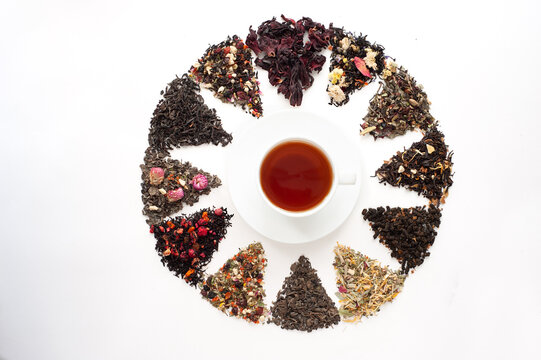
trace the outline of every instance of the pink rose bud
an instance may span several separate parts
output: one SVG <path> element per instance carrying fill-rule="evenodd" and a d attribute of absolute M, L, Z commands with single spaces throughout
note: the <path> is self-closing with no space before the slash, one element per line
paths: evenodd
<path fill-rule="evenodd" d="M 153 185 L 158 185 L 163 182 L 164 178 L 164 171 L 162 168 L 158 167 L 152 167 L 150 171 L 149 178 L 150 176 L 150 184 Z"/>
<path fill-rule="evenodd" d="M 345 287 L 341 285 L 339 288 L 339 292 L 342 293 L 346 293 L 348 292 L 346 288 Z"/>
<path fill-rule="evenodd" d="M 223 209 L 221 208 L 217 208 L 218 209 L 215 209 L 214 213 L 216 214 L 214 215 L 221 216 L 223 213 Z"/>
<path fill-rule="evenodd" d="M 174 202 L 179 200 L 183 198 L 184 196 L 184 191 L 181 189 L 183 188 L 176 188 L 178 189 L 171 190 L 167 192 L 166 196 L 169 202 Z"/>
<path fill-rule="evenodd" d="M 199 174 L 195 176 L 194 177 L 190 182 L 190 183 L 196 191 L 197 190 L 201 190 L 205 189 L 208 185 L 208 181 L 206 177 L 202 174 Z"/>

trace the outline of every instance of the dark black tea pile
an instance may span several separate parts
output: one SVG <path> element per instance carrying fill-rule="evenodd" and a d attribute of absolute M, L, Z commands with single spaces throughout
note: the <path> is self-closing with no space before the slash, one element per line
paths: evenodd
<path fill-rule="evenodd" d="M 321 328 L 325 328 L 340 323 L 340 316 L 334 303 L 324 289 L 316 272 L 312 267 L 310 262 L 305 256 L 301 256 L 297 261 L 291 265 L 291 275 L 285 279 L 281 289 L 278 293 L 277 298 L 270 310 L 272 317 L 270 321 L 284 329 L 307 331 L 308 332 Z"/>
<path fill-rule="evenodd" d="M 425 207 L 399 208 L 381 207 L 368 209 L 364 209 L 362 213 L 365 220 L 369 221 L 374 233 L 374 239 L 378 238 L 381 243 L 391 250 L 391 256 L 397 259 L 401 265 L 402 273 L 408 274 L 409 270 L 421 265 L 426 257 L 430 254 L 428 250 L 433 243 L 437 234 L 435 228 L 439 227 L 441 214 L 440 210 L 433 205 L 430 205 L 427 211 Z"/>
<path fill-rule="evenodd" d="M 225 146 L 231 142 L 232 136 L 223 129 L 221 121 L 215 110 L 208 107 L 199 93 L 200 89 L 198 85 L 185 74 L 180 78 L 176 78 L 162 91 L 163 99 L 159 101 L 152 118 L 148 138 L 150 147 L 159 151 L 166 153 L 176 147 L 189 145 L 212 144 Z"/>
<path fill-rule="evenodd" d="M 332 51 L 329 72 L 330 70 L 329 79 L 330 83 L 326 89 L 331 99 L 329 103 L 339 106 L 348 102 L 350 94 L 371 82 L 383 71 L 385 65 L 384 60 L 384 48 L 376 44 L 372 44 L 366 40 L 366 36 L 356 36 L 350 33 L 345 32 L 344 29 L 332 27 L 333 34 L 330 40 L 330 44 Z"/>
<path fill-rule="evenodd" d="M 452 174 L 452 157 L 453 153 L 449 152 L 444 140 L 444 135 L 435 128 L 431 130 L 418 142 L 413 143 L 411 147 L 403 152 L 399 152 L 389 160 L 385 162 L 376 172 L 376 176 L 380 179 L 380 183 L 388 183 L 393 186 L 404 187 L 428 198 L 433 203 L 437 205 L 444 202 L 448 194 L 448 188 L 453 185 Z"/>
<path fill-rule="evenodd" d="M 224 102 L 238 105 L 249 112 L 256 117 L 260 117 L 263 111 L 260 97 L 259 82 L 253 64 L 251 51 L 237 35 L 235 35 L 218 44 L 210 46 L 205 53 L 190 70 L 190 75 L 198 82 L 203 83 L 203 86 L 212 90 L 217 98 Z"/>
<path fill-rule="evenodd" d="M 271 85 L 278 86 L 278 93 L 282 93 L 292 106 L 300 106 L 302 102 L 303 92 L 311 86 L 314 79 L 310 72 L 314 71 L 320 72 L 326 60 L 325 56 L 320 53 L 328 44 L 333 31 L 314 21 L 306 16 L 297 21 L 282 16 L 283 23 L 274 18 L 263 22 L 258 28 L 257 33 L 251 27 L 245 43 L 258 55 L 255 62 L 259 66 L 268 72 L 268 77 Z M 304 39 L 306 33 L 308 39 L 305 43 Z"/>
<path fill-rule="evenodd" d="M 201 195 L 208 195 L 212 189 L 221 186 L 221 180 L 216 176 L 192 166 L 189 162 L 183 162 L 163 156 L 166 154 L 149 148 L 146 152 L 144 164 L 140 165 L 142 172 L 142 182 L 141 186 L 142 200 L 144 205 L 143 214 L 147 216 L 147 223 L 150 225 L 157 224 L 167 217 L 181 210 L 184 205 L 192 205 L 198 201 Z M 190 183 L 198 175 L 200 177 L 204 176 L 208 184 L 202 189 Z"/>
<path fill-rule="evenodd" d="M 430 103 L 421 85 L 417 85 L 415 79 L 403 68 L 397 69 L 392 65 L 387 67 L 383 74 L 384 82 L 378 91 L 371 100 L 367 115 L 363 118 L 364 122 L 361 126 L 363 135 L 369 133 L 376 139 L 385 137 L 392 138 L 403 134 L 407 131 L 417 128 L 425 131 L 435 125 L 436 121 L 429 112 L 430 108 Z M 387 59 L 387 65 L 392 63 L 391 59 Z"/>
<path fill-rule="evenodd" d="M 161 261 L 177 276 L 181 276 L 190 285 L 195 286 L 202 280 L 205 267 L 210 261 L 220 242 L 227 233 L 227 229 L 231 224 L 232 215 L 227 214 L 227 209 L 221 208 L 214 209 L 206 208 L 188 216 L 182 215 L 156 225 L 151 226 L 150 231 L 154 236 L 157 242 L 155 248 L 162 257 Z"/>

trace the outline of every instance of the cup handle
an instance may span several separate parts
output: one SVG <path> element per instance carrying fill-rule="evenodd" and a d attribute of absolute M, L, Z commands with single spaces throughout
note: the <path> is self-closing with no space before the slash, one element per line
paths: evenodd
<path fill-rule="evenodd" d="M 356 182 L 357 178 L 355 173 L 340 173 L 339 176 L 339 184 L 342 185 L 352 185 L 356 184 Z"/>

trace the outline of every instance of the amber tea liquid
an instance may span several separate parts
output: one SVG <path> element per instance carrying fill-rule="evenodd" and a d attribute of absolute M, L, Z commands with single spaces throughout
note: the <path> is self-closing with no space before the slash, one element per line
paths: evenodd
<path fill-rule="evenodd" d="M 260 182 L 264 193 L 271 203 L 278 207 L 288 211 L 300 212 L 312 209 L 323 201 L 331 189 L 333 181 L 333 173 L 331 164 L 324 152 L 312 144 L 298 140 L 283 142 L 271 149 L 262 162 L 260 169 Z"/>

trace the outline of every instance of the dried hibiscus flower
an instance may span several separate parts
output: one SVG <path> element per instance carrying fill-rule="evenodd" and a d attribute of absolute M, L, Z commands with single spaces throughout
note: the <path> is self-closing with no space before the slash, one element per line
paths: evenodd
<path fill-rule="evenodd" d="M 282 16 L 283 22 L 278 21 L 274 18 L 263 22 L 258 28 L 257 32 L 250 27 L 249 34 L 246 39 L 246 44 L 254 51 L 257 56 L 255 63 L 268 72 L 268 77 L 271 85 L 278 86 L 278 93 L 283 94 L 292 106 L 300 106 L 302 102 L 303 92 L 311 86 L 313 81 L 312 71 L 320 72 L 327 58 L 320 53 L 328 44 L 333 31 L 305 16 L 297 21 Z M 306 33 L 308 38 L 307 42 L 303 41 Z"/>

